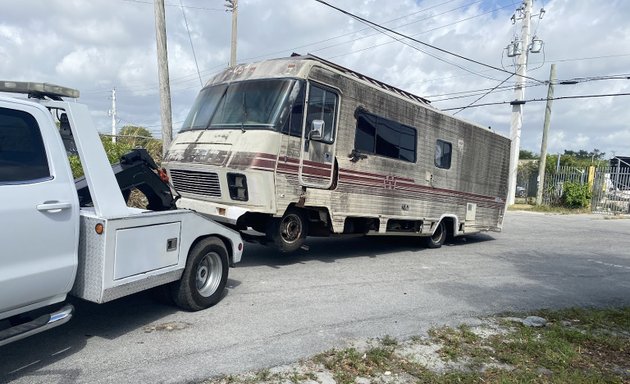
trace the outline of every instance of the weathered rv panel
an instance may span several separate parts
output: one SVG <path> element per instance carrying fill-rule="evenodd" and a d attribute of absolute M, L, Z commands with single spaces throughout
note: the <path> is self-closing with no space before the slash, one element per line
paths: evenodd
<path fill-rule="evenodd" d="M 176 188 L 181 193 L 180 206 L 194 209 L 242 229 L 252 228 L 263 233 L 283 251 L 297 250 L 306 235 L 328 235 L 334 233 L 361 233 L 369 235 L 409 235 L 426 237 L 429 247 L 440 247 L 448 233 L 455 236 L 489 230 L 501 230 L 506 201 L 510 143 L 508 139 L 488 129 L 449 116 L 432 107 L 427 100 L 313 56 L 299 56 L 234 67 L 216 76 L 202 90 L 179 134 L 166 155 L 165 164 Z"/>

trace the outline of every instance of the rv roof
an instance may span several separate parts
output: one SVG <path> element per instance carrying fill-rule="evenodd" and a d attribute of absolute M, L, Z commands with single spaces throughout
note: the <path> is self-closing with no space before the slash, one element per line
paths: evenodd
<path fill-rule="evenodd" d="M 311 54 L 303 55 L 293 53 L 291 57 L 298 57 L 302 59 L 309 59 L 317 61 L 334 68 L 343 73 L 357 78 L 370 83 L 381 88 L 395 93 L 401 96 L 414 100 L 414 101 L 426 104 L 430 104 L 430 100 L 413 94 L 375 79 L 372 78 L 332 62 Z"/>

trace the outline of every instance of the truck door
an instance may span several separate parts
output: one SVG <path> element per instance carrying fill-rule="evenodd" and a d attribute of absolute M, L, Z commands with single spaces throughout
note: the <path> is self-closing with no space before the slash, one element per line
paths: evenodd
<path fill-rule="evenodd" d="M 302 135 L 302 148 L 299 166 L 299 180 L 301 185 L 311 187 L 327 189 L 332 185 L 334 176 L 335 154 L 335 138 L 339 106 L 339 96 L 335 90 L 312 83 L 308 83 L 305 119 Z"/>
<path fill-rule="evenodd" d="M 25 103 L 0 101 L 0 245 L 0 315 L 28 304 L 50 304 L 64 299 L 71 286 L 76 273 L 79 223 L 78 200 L 65 151 L 51 115 L 45 110 Z"/>

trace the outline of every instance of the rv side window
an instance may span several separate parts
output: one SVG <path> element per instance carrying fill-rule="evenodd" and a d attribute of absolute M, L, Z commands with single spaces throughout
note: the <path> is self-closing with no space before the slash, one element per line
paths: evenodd
<path fill-rule="evenodd" d="M 382 117 L 371 114 L 363 110 L 359 110 L 356 114 L 357 122 L 357 126 L 355 140 L 355 149 L 363 153 L 369 153 L 401 160 L 412 162 L 416 162 L 416 146 L 417 134 L 416 129 Z"/>
<path fill-rule="evenodd" d="M 437 140 L 436 144 L 435 157 L 435 166 L 439 168 L 450 169 L 451 163 L 452 144 L 448 142 L 441 140 Z"/>
<path fill-rule="evenodd" d="M 311 125 L 314 120 L 320 120 L 324 121 L 323 133 L 321 142 L 333 143 L 336 115 L 337 99 L 337 95 L 331 91 L 322 88 L 315 85 L 311 84 L 309 92 L 309 97 L 306 124 L 306 135 L 309 132 Z"/>
<path fill-rule="evenodd" d="M 50 177 L 49 168 L 45 149 L 38 125 L 35 118 L 28 113 L 10 109 L 0 108 L 0 183 L 20 183 Z"/>
<path fill-rule="evenodd" d="M 304 108 L 305 86 L 304 82 L 295 82 L 289 98 L 290 109 L 289 116 L 282 129 L 282 133 L 287 133 L 292 136 L 300 137 L 302 133 L 302 128 Z"/>

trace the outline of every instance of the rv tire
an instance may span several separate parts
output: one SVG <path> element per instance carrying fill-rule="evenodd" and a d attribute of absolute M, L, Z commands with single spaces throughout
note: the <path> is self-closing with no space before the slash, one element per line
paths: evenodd
<path fill-rule="evenodd" d="M 308 232 L 308 220 L 303 210 L 293 208 L 289 208 L 281 218 L 272 218 L 268 223 L 267 232 L 267 236 L 281 252 L 286 253 L 292 252 L 298 250 L 303 244 Z"/>
<path fill-rule="evenodd" d="M 446 227 L 443 221 L 440 221 L 432 235 L 426 238 L 426 244 L 427 248 L 440 248 L 444 243 L 446 239 L 447 235 Z"/>
<path fill-rule="evenodd" d="M 208 237 L 201 240 L 190 250 L 184 271 L 181 280 L 172 284 L 172 296 L 174 301 L 179 307 L 191 311 L 196 311 L 205 309 L 215 304 L 221 299 L 227 282 L 229 261 L 227 251 L 222 241 L 214 237 Z"/>

